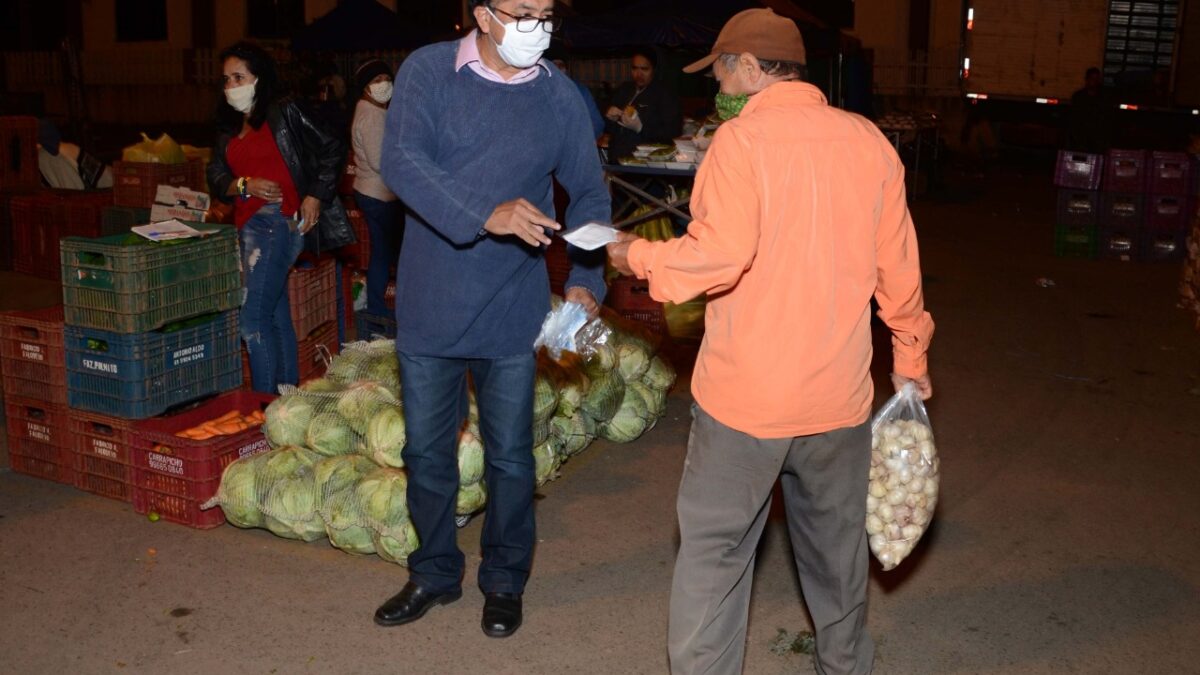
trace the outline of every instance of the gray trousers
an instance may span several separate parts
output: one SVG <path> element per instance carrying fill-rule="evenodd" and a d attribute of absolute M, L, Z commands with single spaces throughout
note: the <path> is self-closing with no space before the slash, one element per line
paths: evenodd
<path fill-rule="evenodd" d="M 755 552 L 768 515 L 774 481 L 781 476 L 788 526 L 802 592 L 815 627 L 817 672 L 823 675 L 871 673 L 875 647 L 865 628 L 869 549 L 864 528 L 871 440 L 869 423 L 816 435 L 786 439 L 763 440 L 732 430 L 696 406 L 677 504 L 681 543 L 675 568 L 670 603 L 668 647 L 672 675 L 734 675 L 742 673 Z"/>

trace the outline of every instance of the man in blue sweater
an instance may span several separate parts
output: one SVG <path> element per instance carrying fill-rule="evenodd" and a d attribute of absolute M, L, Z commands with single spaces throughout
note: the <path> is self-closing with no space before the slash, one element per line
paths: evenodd
<path fill-rule="evenodd" d="M 457 434 L 466 412 L 460 405 L 468 371 L 476 391 L 486 455 L 485 485 L 489 503 L 484 520 L 478 584 L 485 596 L 482 625 L 487 636 L 506 637 L 516 631 L 522 620 L 522 595 L 531 567 L 535 537 L 533 501 L 535 478 L 532 450 L 532 401 L 535 371 L 534 341 L 549 307 L 549 283 L 542 252 L 559 224 L 545 214 L 553 212 L 552 178 L 556 178 L 572 196 L 566 219 L 568 227 L 611 219 L 611 206 L 584 103 L 572 82 L 542 57 L 554 27 L 553 0 L 471 0 L 478 29 L 461 40 L 423 47 L 407 58 L 395 78 L 395 95 L 387 116 L 381 169 L 385 181 L 410 210 L 398 266 L 396 297 L 397 336 L 407 428 L 408 505 L 421 545 L 409 558 L 410 582 L 376 611 L 375 622 L 391 626 L 415 621 L 433 606 L 459 599 L 465 559 L 456 542 Z M 573 266 L 565 296 L 595 314 L 604 296 L 603 256 L 571 249 Z"/>

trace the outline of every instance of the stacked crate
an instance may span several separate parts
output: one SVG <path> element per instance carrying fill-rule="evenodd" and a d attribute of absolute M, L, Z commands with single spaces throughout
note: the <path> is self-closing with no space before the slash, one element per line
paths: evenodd
<path fill-rule="evenodd" d="M 125 501 L 133 501 L 136 491 L 136 457 L 132 450 L 139 420 L 157 416 L 201 398 L 238 388 L 242 384 L 238 358 L 239 335 L 236 310 L 242 297 L 236 231 L 231 228 L 216 228 L 214 233 L 202 238 L 155 244 L 129 233 L 97 238 L 68 237 L 61 242 L 61 277 L 64 299 L 64 347 L 70 426 L 76 460 L 76 487 Z"/>
<path fill-rule="evenodd" d="M 154 516 L 199 529 L 217 527 L 226 521 L 220 508 L 200 509 L 216 493 L 223 470 L 234 460 L 267 451 L 269 447 L 262 431 L 256 428 L 203 440 L 181 437 L 180 432 L 233 411 L 243 414 L 264 410 L 274 397 L 249 391 L 242 390 L 224 394 L 197 407 L 169 416 L 158 417 L 137 423 L 130 436 L 132 500 L 135 512 Z"/>
<path fill-rule="evenodd" d="M 58 306 L 47 309 L 0 313 L 0 375 L 3 379 L 4 403 L 10 463 L 14 471 L 66 484 L 75 484 L 75 459 L 66 423 L 67 407 L 66 376 L 64 353 L 63 308 Z"/>
<path fill-rule="evenodd" d="M 1141 259 L 1148 262 L 1177 261 L 1185 258 L 1188 233 L 1191 223 L 1195 205 L 1192 177 L 1193 165 L 1191 157 L 1185 153 L 1155 152 L 1150 155 L 1147 188 L 1146 222 L 1139 240 L 1139 254 Z"/>
<path fill-rule="evenodd" d="M 1062 257 L 1075 257 L 1092 258 L 1096 256 L 1099 239 L 1097 226 L 1100 207 L 1100 197 L 1099 188 L 1104 169 L 1104 157 L 1100 155 L 1069 151 L 1061 151 L 1058 156 L 1055 180 L 1058 190 L 1054 244 L 1055 255 Z"/>
<path fill-rule="evenodd" d="M 317 259 L 305 258 L 298 261 L 289 274 L 287 289 L 293 326 L 298 342 L 299 368 L 299 381 L 303 382 L 323 376 L 325 368 L 331 357 L 339 352 L 337 301 L 338 293 L 342 290 L 337 286 L 336 261 L 332 258 L 327 257 Z M 242 352 L 243 377 L 248 386 L 250 381 L 249 354 L 243 345 Z"/>
<path fill-rule="evenodd" d="M 200 158 L 192 158 L 182 163 L 176 164 L 116 161 L 112 164 L 113 182 L 113 204 L 117 206 L 149 209 L 154 203 L 157 190 L 160 185 L 186 188 L 200 192 L 207 192 L 207 182 L 204 172 L 205 163 Z"/>
<path fill-rule="evenodd" d="M 1180 260 L 1184 255 L 1191 197 L 1191 158 L 1184 153 L 1111 150 L 1105 170 L 1104 188 L 1099 217 L 1100 233 L 1099 252 L 1101 257 L 1152 262 Z"/>
<path fill-rule="evenodd" d="M 13 238 L 13 267 L 15 271 L 55 281 L 59 276 L 59 240 L 69 236 L 96 237 L 103 233 L 102 225 L 104 209 L 112 205 L 113 193 L 108 190 L 86 191 L 60 190 L 44 190 L 38 192 L 13 196 L 8 200 Z"/>

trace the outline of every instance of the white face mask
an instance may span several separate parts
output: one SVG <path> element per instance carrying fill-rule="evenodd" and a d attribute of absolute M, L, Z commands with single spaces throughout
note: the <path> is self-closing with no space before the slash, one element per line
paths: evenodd
<path fill-rule="evenodd" d="M 254 104 L 256 81 L 254 82 L 225 90 L 225 96 L 228 104 L 236 110 L 242 113 L 249 113 L 252 109 Z"/>
<path fill-rule="evenodd" d="M 388 80 L 383 82 L 378 82 L 368 85 L 368 91 L 372 98 L 379 103 L 384 104 L 389 102 L 393 94 L 393 83 Z"/>
<path fill-rule="evenodd" d="M 505 24 L 488 8 L 489 14 L 504 26 L 504 36 L 501 42 L 496 44 L 500 56 L 510 66 L 523 69 L 534 66 L 540 59 L 543 53 L 549 48 L 551 40 L 551 34 L 540 25 L 529 33 L 522 33 L 516 29 L 516 22 Z M 496 42 L 489 33 L 489 38 Z"/>

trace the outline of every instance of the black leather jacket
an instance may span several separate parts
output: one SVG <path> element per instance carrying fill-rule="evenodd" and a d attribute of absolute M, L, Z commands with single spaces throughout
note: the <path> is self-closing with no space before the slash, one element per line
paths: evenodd
<path fill-rule="evenodd" d="M 273 103 L 267 113 L 266 119 L 301 199 L 311 195 L 322 202 L 319 224 L 306 235 L 305 249 L 315 252 L 339 248 L 357 242 L 345 210 L 337 196 L 337 186 L 347 153 L 346 144 L 321 124 L 295 100 L 289 97 Z M 228 195 L 229 186 L 238 179 L 227 164 L 226 153 L 232 134 L 222 132 L 218 137 L 212 158 L 207 167 L 207 177 L 213 196 L 228 203 L 236 198 Z"/>

